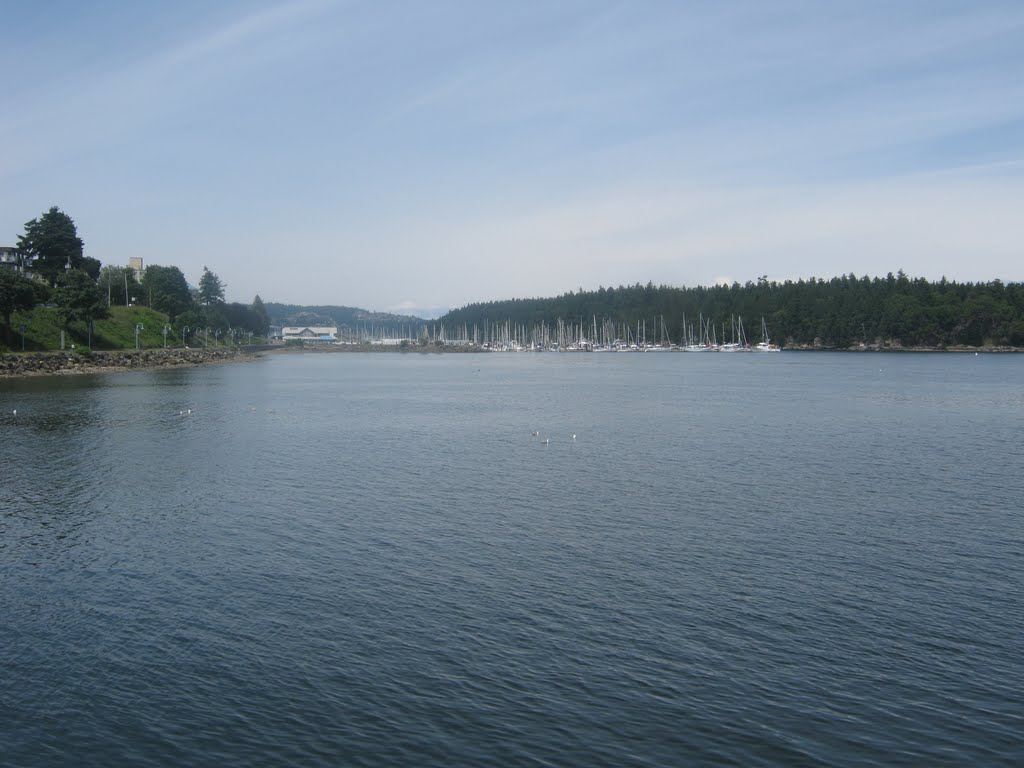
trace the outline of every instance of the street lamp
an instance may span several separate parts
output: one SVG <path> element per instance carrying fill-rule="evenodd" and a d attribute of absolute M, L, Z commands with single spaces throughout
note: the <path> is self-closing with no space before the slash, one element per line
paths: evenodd
<path fill-rule="evenodd" d="M 185 344 L 185 337 L 186 333 L 190 331 L 190 330 L 189 326 L 185 325 L 186 326 L 183 326 L 181 331 L 182 339 L 182 345 L 184 348 Z"/>
<path fill-rule="evenodd" d="M 162 332 L 164 341 L 164 348 L 167 349 L 167 338 L 168 334 L 171 330 L 171 326 L 169 324 L 165 324 Z"/>
<path fill-rule="evenodd" d="M 139 339 L 139 334 L 141 330 L 144 330 L 144 326 L 141 322 L 136 324 L 134 329 L 136 349 L 138 350 L 140 348 Z"/>
<path fill-rule="evenodd" d="M 219 347 L 219 338 L 223 331 L 223 329 L 219 328 L 215 330 L 215 345 Z"/>
<path fill-rule="evenodd" d="M 22 345 L 22 351 L 25 352 L 25 334 L 27 326 L 24 322 L 20 324 L 20 328 Z"/>
<path fill-rule="evenodd" d="M 204 334 L 204 348 L 208 347 L 208 336 L 210 329 L 209 327 L 205 327 Z"/>

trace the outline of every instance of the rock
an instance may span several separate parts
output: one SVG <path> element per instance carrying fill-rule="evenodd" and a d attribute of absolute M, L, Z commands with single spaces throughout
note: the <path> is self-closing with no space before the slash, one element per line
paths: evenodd
<path fill-rule="evenodd" d="M 0 354 L 0 377 L 10 377 L 101 372 L 105 370 L 142 369 L 154 369 L 171 366 L 198 366 L 213 362 L 248 359 L 254 358 L 254 353 L 245 350 L 221 348 L 212 350 L 190 349 L 103 351 L 74 353 L 64 352 L 38 352 L 26 354 Z"/>

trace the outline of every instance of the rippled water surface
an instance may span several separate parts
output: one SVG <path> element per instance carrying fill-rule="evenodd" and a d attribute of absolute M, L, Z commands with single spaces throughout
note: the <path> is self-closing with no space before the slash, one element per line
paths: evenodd
<path fill-rule="evenodd" d="M 778 355 L 304 355 L 192 370 L 0 382 L 0 765 L 688 765 L 1024 764 L 1024 472 L 1024 356 L 782 354 Z"/>

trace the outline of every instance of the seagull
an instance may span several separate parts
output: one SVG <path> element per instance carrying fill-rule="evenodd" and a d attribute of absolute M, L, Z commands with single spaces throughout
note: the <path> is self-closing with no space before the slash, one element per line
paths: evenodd
<path fill-rule="evenodd" d="M 546 438 L 540 442 L 544 445 L 548 445 L 550 441 L 550 439 L 548 438 Z"/>
<path fill-rule="evenodd" d="M 14 409 L 13 412 L 13 416 L 17 417 L 17 409 Z"/>
<path fill-rule="evenodd" d="M 539 436 L 539 431 L 535 430 L 532 433 L 533 436 Z"/>
<path fill-rule="evenodd" d="M 576 434 L 574 433 L 570 435 L 570 436 L 572 440 L 576 440 Z"/>

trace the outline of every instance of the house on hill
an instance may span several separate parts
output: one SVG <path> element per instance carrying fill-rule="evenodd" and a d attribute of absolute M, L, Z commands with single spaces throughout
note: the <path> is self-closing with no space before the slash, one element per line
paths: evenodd
<path fill-rule="evenodd" d="M 26 274 L 29 272 L 31 264 L 31 258 L 19 250 L 15 247 L 7 246 L 0 246 L 0 268 L 9 269 Z"/>

